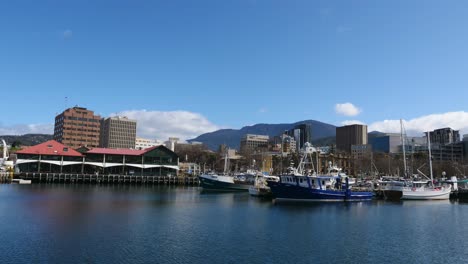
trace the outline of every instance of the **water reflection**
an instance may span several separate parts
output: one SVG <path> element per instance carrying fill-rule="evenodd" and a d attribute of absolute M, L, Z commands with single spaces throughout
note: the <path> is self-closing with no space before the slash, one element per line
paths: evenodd
<path fill-rule="evenodd" d="M 203 192 L 197 187 L 138 186 L 125 185 L 2 185 L 0 189 L 0 210 L 3 214 L 0 218 L 0 241 L 9 241 L 0 245 L 3 263 L 191 263 L 367 263 L 389 262 L 393 263 L 464 262 L 461 254 L 468 245 L 465 235 L 468 230 L 466 204 L 450 201 L 407 201 L 395 202 L 379 201 L 348 203 L 275 203 L 268 199 L 260 199 L 245 192 L 223 193 Z M 438 250 L 427 250 L 429 246 Z"/>

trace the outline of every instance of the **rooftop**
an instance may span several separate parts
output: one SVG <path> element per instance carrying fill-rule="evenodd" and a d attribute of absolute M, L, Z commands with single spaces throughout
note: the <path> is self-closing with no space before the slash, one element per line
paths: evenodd
<path fill-rule="evenodd" d="M 43 143 L 20 150 L 15 153 L 20 154 L 50 155 L 71 156 L 83 156 L 82 154 L 75 150 L 58 142 L 54 140 L 50 140 Z"/>

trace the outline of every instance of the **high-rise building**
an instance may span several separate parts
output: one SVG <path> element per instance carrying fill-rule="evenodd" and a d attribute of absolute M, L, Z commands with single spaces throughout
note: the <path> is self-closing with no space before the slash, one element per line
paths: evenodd
<path fill-rule="evenodd" d="M 115 117 L 103 118 L 101 120 L 100 147 L 107 148 L 118 148 L 135 149 L 136 135 L 136 128 L 137 122 L 126 117 L 117 116 Z"/>
<path fill-rule="evenodd" d="M 295 153 L 297 149 L 296 141 L 295 141 L 294 137 L 289 136 L 286 134 L 284 134 L 281 136 L 282 140 L 282 152 L 285 153 Z"/>
<path fill-rule="evenodd" d="M 368 145 L 367 130 L 367 125 L 353 124 L 355 125 L 349 125 L 336 128 L 336 146 L 337 150 L 345 151 L 350 154 L 352 145 Z"/>
<path fill-rule="evenodd" d="M 460 136 L 459 131 L 454 130 L 450 128 L 442 128 L 429 132 L 431 147 L 432 157 L 434 160 L 451 161 L 458 161 L 463 159 L 463 154 L 464 148 L 463 143 L 460 143 Z"/>
<path fill-rule="evenodd" d="M 85 108 L 76 106 L 65 110 L 65 111 L 55 117 L 54 138 L 57 141 L 72 148 L 78 148 L 82 146 L 90 147 L 91 148 L 99 146 L 100 124 L 100 116 L 94 114 L 94 112 Z"/>
<path fill-rule="evenodd" d="M 295 139 L 297 145 L 296 148 L 298 149 L 302 149 L 305 143 L 307 142 L 311 143 L 312 139 L 311 129 L 311 125 L 309 124 L 300 124 L 298 125 L 297 125 L 293 128 L 287 131 L 287 134 Z"/>
<path fill-rule="evenodd" d="M 459 131 L 454 130 L 450 128 L 441 128 L 430 132 L 430 137 L 431 143 L 438 144 L 446 144 L 455 143 L 460 141 L 460 136 Z"/>
<path fill-rule="evenodd" d="M 401 142 L 401 135 L 397 133 L 387 133 L 381 134 L 383 133 L 376 134 L 370 133 L 368 136 L 368 143 L 373 146 L 372 147 L 373 152 L 392 153 L 398 153 L 399 151 L 399 147 L 402 143 Z"/>

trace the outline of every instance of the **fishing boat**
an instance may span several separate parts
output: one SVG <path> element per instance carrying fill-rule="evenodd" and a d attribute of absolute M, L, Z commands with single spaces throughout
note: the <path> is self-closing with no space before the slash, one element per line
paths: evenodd
<path fill-rule="evenodd" d="M 377 198 L 389 200 L 400 200 L 402 195 L 402 187 L 403 187 L 405 183 L 404 179 L 400 177 L 390 176 L 381 176 L 380 179 L 375 182 L 375 185 L 374 192 Z"/>
<path fill-rule="evenodd" d="M 252 186 L 252 183 L 236 180 L 235 180 L 234 176 L 225 174 L 217 174 L 213 172 L 209 172 L 201 175 L 198 177 L 200 182 L 200 186 L 205 190 L 229 191 L 248 191 L 250 186 Z"/>
<path fill-rule="evenodd" d="M 371 192 L 355 192 L 350 190 L 350 181 L 348 176 L 339 170 L 339 173 L 330 173 L 335 167 L 330 165 L 328 175 L 319 175 L 316 173 L 311 173 L 305 170 L 305 164 L 309 163 L 313 165 L 312 158 L 312 153 L 317 151 L 315 148 L 311 147 L 310 143 L 306 143 L 301 160 L 297 168 L 290 168 L 289 173 L 281 176 L 278 182 L 270 181 L 268 184 L 276 201 L 288 201 L 311 202 L 332 202 L 355 201 L 367 201 L 372 199 L 373 195 Z"/>
<path fill-rule="evenodd" d="M 230 175 L 228 173 L 228 158 L 226 152 L 225 158 L 224 173 L 220 174 L 213 172 L 204 173 L 198 177 L 200 182 L 200 186 L 205 190 L 224 191 L 248 191 L 253 184 L 253 182 L 247 180 L 245 175 L 238 176 Z"/>

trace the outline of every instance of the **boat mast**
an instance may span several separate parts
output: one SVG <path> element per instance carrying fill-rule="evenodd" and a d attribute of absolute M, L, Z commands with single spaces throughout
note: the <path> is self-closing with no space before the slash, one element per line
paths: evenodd
<path fill-rule="evenodd" d="M 431 183 L 434 188 L 433 177 L 432 162 L 431 149 L 430 136 L 430 132 L 427 132 L 428 151 L 429 155 L 429 161 L 430 173 Z"/>
<path fill-rule="evenodd" d="M 226 151 L 225 155 L 224 170 L 224 174 L 227 174 L 228 170 L 228 151 Z"/>
<path fill-rule="evenodd" d="M 2 139 L 3 147 L 3 157 L 1 157 L 6 159 L 7 157 L 8 159 L 7 154 L 7 147 L 6 143 L 4 139 Z"/>
<path fill-rule="evenodd" d="M 406 160 L 405 143 L 405 139 L 403 133 L 403 124 L 402 119 L 400 119 L 401 133 L 402 148 L 403 152 L 403 156 L 404 170 L 404 174 L 403 174 L 406 179 L 407 176 L 407 167 Z"/>

